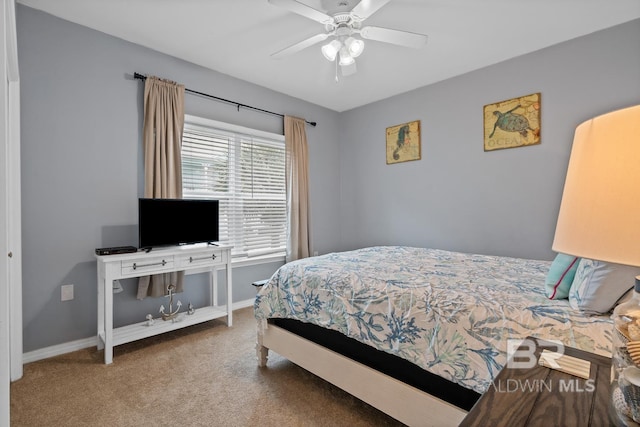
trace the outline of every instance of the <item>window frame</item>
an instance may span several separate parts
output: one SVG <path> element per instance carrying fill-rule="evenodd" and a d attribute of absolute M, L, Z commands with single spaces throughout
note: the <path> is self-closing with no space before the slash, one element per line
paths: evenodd
<path fill-rule="evenodd" d="M 206 118 L 193 115 L 185 114 L 184 124 L 185 129 L 189 127 L 197 130 L 206 132 L 213 129 L 239 136 L 255 137 L 257 139 L 263 139 L 282 144 L 284 149 L 285 140 L 284 135 L 259 130 Z M 241 254 L 234 254 L 232 260 L 233 266 L 240 266 L 253 265 L 272 262 L 285 262 L 286 250 L 279 252 L 275 252 L 264 255 L 249 256 Z M 184 196 L 184 180 L 183 182 L 183 198 Z M 229 224 L 229 230 L 233 226 Z M 286 203 L 286 193 L 285 195 L 285 205 Z M 182 144 L 181 146 L 181 155 L 182 153 Z M 286 226 L 286 217 L 285 219 L 285 228 Z"/>

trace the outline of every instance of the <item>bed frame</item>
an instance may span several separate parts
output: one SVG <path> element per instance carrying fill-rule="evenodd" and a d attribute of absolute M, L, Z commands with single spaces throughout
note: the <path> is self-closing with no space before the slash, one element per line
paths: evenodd
<path fill-rule="evenodd" d="M 290 361 L 409 426 L 457 426 L 468 413 L 454 405 L 365 365 L 324 347 L 274 324 L 269 324 L 266 328 L 258 327 L 256 350 L 258 365 L 266 368 L 269 349 L 276 352 Z"/>

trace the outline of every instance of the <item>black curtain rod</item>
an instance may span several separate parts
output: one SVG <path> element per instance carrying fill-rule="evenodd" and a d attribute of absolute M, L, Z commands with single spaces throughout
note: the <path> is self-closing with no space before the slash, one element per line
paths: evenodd
<path fill-rule="evenodd" d="M 219 101 L 235 105 L 239 111 L 240 107 L 257 111 L 278 116 L 284 118 L 284 114 L 277 113 L 259 108 L 244 104 L 233 101 L 208 94 L 201 92 L 185 88 L 185 92 L 213 99 Z M 134 72 L 134 79 L 146 80 L 147 76 Z M 317 124 L 316 122 L 312 122 L 305 120 L 305 123 L 315 127 Z"/>

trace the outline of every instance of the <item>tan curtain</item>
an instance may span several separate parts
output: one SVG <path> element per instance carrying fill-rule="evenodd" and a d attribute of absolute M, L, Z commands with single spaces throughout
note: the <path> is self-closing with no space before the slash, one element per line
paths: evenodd
<path fill-rule="evenodd" d="M 144 118 L 143 133 L 144 155 L 144 198 L 182 198 L 181 147 L 184 123 L 184 99 L 185 87 L 176 83 L 154 77 L 147 77 L 145 82 L 144 99 Z M 182 292 L 184 271 L 144 277 L 139 278 L 137 298 L 142 299 L 146 296 L 159 297 L 167 294 L 169 285 L 174 285 L 177 292 Z M 170 221 L 168 217 L 167 227 L 171 227 Z"/>
<path fill-rule="evenodd" d="M 305 120 L 289 116 L 284 116 L 284 128 L 286 151 L 286 190 L 287 212 L 287 245 L 286 258 L 287 262 L 310 256 L 311 252 L 309 195 L 308 184 L 308 156 Z"/>

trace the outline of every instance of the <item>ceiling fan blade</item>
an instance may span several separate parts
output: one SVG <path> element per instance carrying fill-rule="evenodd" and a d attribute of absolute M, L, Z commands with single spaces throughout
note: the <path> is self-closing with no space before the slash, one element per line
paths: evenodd
<path fill-rule="evenodd" d="M 321 33 L 313 36 L 302 41 L 292 45 L 272 54 L 271 57 L 278 59 L 282 58 L 289 55 L 296 53 L 304 49 L 327 39 L 329 35 L 325 33 Z"/>
<path fill-rule="evenodd" d="M 282 7 L 292 12 L 313 20 L 323 24 L 333 23 L 333 18 L 326 14 L 302 3 L 295 0 L 267 0 L 272 4 L 276 6 Z"/>
<path fill-rule="evenodd" d="M 418 48 L 422 47 L 426 43 L 427 39 L 426 35 L 404 31 L 390 29 L 379 27 L 368 26 L 361 29 L 360 33 L 363 38 L 383 42 L 394 44 L 407 47 Z"/>
<path fill-rule="evenodd" d="M 372 15 L 378 10 L 389 2 L 391 0 L 362 0 L 352 9 L 351 13 L 356 19 L 362 21 Z"/>
<path fill-rule="evenodd" d="M 355 61 L 354 63 L 353 63 L 349 65 L 343 65 L 341 66 L 341 70 L 342 76 L 348 76 L 356 73 L 357 69 Z"/>

